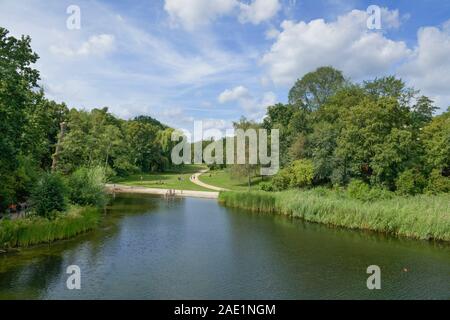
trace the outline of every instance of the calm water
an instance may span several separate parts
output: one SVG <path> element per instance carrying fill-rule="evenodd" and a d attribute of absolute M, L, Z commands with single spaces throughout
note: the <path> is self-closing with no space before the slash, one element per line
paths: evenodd
<path fill-rule="evenodd" d="M 73 240 L 26 250 L 14 254 L 0 255 L 0 299 L 20 298 L 33 299 L 284 299 L 343 299 L 347 298 L 450 299 L 450 246 L 330 228 L 281 217 L 258 215 L 222 208 L 214 200 L 184 199 L 168 201 L 162 198 L 126 195 L 114 201 L 101 229 Z M 382 291 L 369 291 L 366 286 L 368 265 L 380 265 L 382 272 Z M 82 290 L 70 292 L 66 287 L 68 265 L 78 265 L 82 272 Z"/>

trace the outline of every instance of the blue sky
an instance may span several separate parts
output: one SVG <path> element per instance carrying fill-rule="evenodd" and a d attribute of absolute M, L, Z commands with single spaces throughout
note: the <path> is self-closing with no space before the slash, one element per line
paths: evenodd
<path fill-rule="evenodd" d="M 433 98 L 443 111 L 450 105 L 450 2 L 437 0 L 364 1 L 360 0 L 177 0 L 96 1 L 61 0 L 1 0 L 0 5 L 0 26 L 5 27 L 14 35 L 29 34 L 33 40 L 32 45 L 41 58 L 38 64 L 42 77 L 42 84 L 50 98 L 65 102 L 71 107 L 90 109 L 96 107 L 108 106 L 113 113 L 126 119 L 141 114 L 151 115 L 175 127 L 191 129 L 193 120 L 203 120 L 206 127 L 225 129 L 242 115 L 257 120 L 262 119 L 266 107 L 276 102 L 286 102 L 288 92 L 296 79 L 322 65 L 332 65 L 356 81 L 392 74 L 400 76 L 410 85 Z M 370 30 L 366 27 L 368 5 L 376 5 L 382 8 L 382 30 Z M 65 23 L 69 16 L 66 12 L 68 5 L 78 5 L 81 11 L 81 29 L 68 30 Z"/>

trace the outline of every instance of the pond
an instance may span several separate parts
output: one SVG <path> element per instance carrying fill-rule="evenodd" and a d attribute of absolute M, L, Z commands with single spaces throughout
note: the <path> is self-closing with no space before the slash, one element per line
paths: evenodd
<path fill-rule="evenodd" d="M 333 228 L 304 222 L 280 216 L 262 215 L 221 207 L 215 200 L 193 199 L 166 199 L 154 196 L 120 195 L 111 203 L 100 229 L 71 240 L 22 250 L 18 252 L 0 255 L 0 299 L 450 299 L 450 245 L 403 239 L 377 234 Z M 381 290 L 368 290 L 366 283 L 369 276 L 366 272 L 369 265 L 378 265 L 381 269 Z M 79 265 L 81 272 L 81 290 L 68 290 L 66 283 L 69 276 L 66 271 L 70 265 Z"/>

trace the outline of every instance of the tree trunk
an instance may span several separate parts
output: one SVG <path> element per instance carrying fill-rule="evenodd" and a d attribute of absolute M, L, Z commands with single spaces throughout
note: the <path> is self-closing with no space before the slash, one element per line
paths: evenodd
<path fill-rule="evenodd" d="M 52 156 L 52 172 L 55 172 L 57 168 L 59 158 L 61 151 L 61 145 L 64 138 L 66 126 L 66 123 L 64 122 L 63 121 L 60 125 L 60 133 L 58 139 L 58 141 L 56 145 L 55 152 Z"/>

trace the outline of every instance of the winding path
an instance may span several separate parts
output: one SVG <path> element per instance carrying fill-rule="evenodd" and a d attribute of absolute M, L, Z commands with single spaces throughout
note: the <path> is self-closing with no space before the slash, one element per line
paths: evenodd
<path fill-rule="evenodd" d="M 208 168 L 197 173 L 190 177 L 190 181 L 195 184 L 204 188 L 216 191 L 230 191 L 227 189 L 218 187 L 207 184 L 199 180 L 199 177 L 203 174 L 209 171 Z"/>
<path fill-rule="evenodd" d="M 214 190 L 214 192 L 202 191 L 175 190 L 171 189 L 163 189 L 142 187 L 122 185 L 118 184 L 106 184 L 106 189 L 111 193 L 133 193 L 144 194 L 169 195 L 180 197 L 194 197 L 201 198 L 218 199 L 220 191 L 228 191 L 230 190 L 210 185 L 207 184 L 199 180 L 199 177 L 210 170 L 206 169 L 196 173 L 190 177 L 190 181 L 195 184 L 202 187 L 210 190 Z"/>

